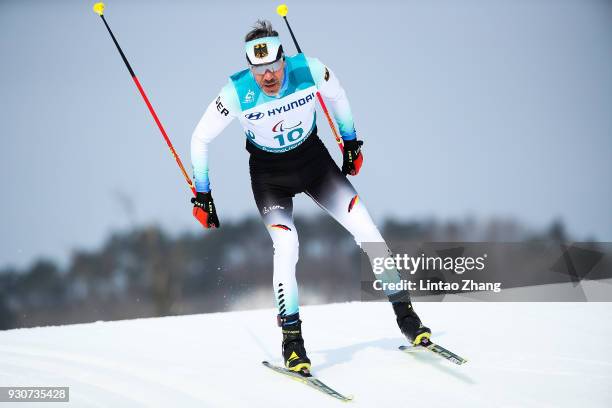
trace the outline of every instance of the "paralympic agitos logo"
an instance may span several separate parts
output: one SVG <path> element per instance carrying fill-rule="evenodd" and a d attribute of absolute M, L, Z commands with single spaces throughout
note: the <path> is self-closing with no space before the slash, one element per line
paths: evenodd
<path fill-rule="evenodd" d="M 282 132 L 296 128 L 302 124 L 301 120 L 297 125 L 291 126 L 285 126 L 284 124 L 284 120 L 281 120 L 281 121 L 274 125 L 272 129 L 272 132 Z"/>

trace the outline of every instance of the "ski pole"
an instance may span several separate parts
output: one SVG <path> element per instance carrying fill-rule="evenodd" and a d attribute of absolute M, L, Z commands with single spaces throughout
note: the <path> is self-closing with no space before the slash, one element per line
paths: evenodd
<path fill-rule="evenodd" d="M 114 43 L 120 55 L 132 78 L 159 129 L 169 148 L 172 155 L 175 159 L 189 187 L 195 196 L 196 194 L 196 190 L 191 179 L 187 173 L 183 165 L 181 160 L 173 146 L 162 124 L 148 98 L 138 79 L 108 24 L 103 14 L 105 6 L 103 2 L 99 2 L 94 4 L 93 8 L 94 12 L 100 16 Z"/>
<path fill-rule="evenodd" d="M 316 95 L 322 109 L 326 117 L 332 132 L 339 147 L 342 153 L 344 152 L 344 146 L 342 138 L 340 137 L 332 120 L 331 116 L 323 99 L 321 95 L 317 90 Z M 290 25 L 287 18 L 288 8 L 286 4 L 282 4 L 277 7 L 277 12 L 284 20 L 287 26 L 298 53 L 302 53 L 301 49 L 298 43 Z"/>

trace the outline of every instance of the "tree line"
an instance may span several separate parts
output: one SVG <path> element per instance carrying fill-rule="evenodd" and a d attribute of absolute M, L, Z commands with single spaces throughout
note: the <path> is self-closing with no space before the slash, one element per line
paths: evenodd
<path fill-rule="evenodd" d="M 221 229 L 184 234 L 172 237 L 157 226 L 143 226 L 112 234 L 99 249 L 92 251 L 76 250 L 65 268 L 48 259 L 39 259 L 29 267 L 21 270 L 7 267 L 0 269 L 0 329 L 76 323 L 96 321 L 223 311 L 274 306 L 272 290 L 272 242 L 259 218 L 253 217 L 234 222 L 226 222 Z M 348 232 L 327 216 L 296 217 L 295 222 L 300 239 L 300 260 L 296 269 L 303 303 L 318 303 L 358 300 L 360 295 L 360 271 L 361 251 Z M 468 218 L 457 222 L 385 220 L 380 231 L 390 244 L 397 240 L 447 241 L 500 240 L 518 240 L 536 236 L 564 236 L 563 224 L 557 221 L 547 230 L 539 233 L 530 231 L 513 220 L 493 220 L 483 224 Z"/>

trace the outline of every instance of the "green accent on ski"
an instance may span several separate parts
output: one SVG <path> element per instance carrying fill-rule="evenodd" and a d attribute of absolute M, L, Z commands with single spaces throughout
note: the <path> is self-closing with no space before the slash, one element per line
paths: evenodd
<path fill-rule="evenodd" d="M 428 350 L 449 361 L 458 365 L 462 365 L 468 361 L 467 359 L 463 358 L 439 345 L 432 342 L 428 339 L 423 339 L 422 342 L 415 346 L 405 346 L 403 345 L 399 347 L 400 350 L 409 353 L 416 352 L 424 350 Z"/>
<path fill-rule="evenodd" d="M 307 385 L 334 398 L 344 402 L 348 402 L 353 400 L 353 396 L 345 396 L 339 393 L 315 377 L 311 375 L 309 371 L 297 372 L 286 369 L 272 364 L 267 361 L 262 361 L 262 364 L 276 372 L 287 376 L 297 381 Z"/>

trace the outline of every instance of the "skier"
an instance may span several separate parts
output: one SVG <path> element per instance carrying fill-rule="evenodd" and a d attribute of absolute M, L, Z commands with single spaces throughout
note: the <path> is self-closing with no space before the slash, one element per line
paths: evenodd
<path fill-rule="evenodd" d="M 232 75 L 217 97 L 211 102 L 194 131 L 191 142 L 191 155 L 197 196 L 192 199 L 194 216 L 207 228 L 219 228 L 220 224 L 213 201 L 208 173 L 208 145 L 234 118 L 238 118 L 245 131 L 253 195 L 261 216 L 273 241 L 273 286 L 278 312 L 277 321 L 282 330 L 282 352 L 286 367 L 292 371 L 308 371 L 311 364 L 305 350 L 298 304 L 298 289 L 294 270 L 298 259 L 298 236 L 293 220 L 292 198 L 303 191 L 352 234 L 357 244 L 365 250 L 371 262 L 375 256 L 389 256 L 390 252 L 354 188 L 345 176 L 358 174 L 363 161 L 361 150 L 362 141 L 357 140 L 349 102 L 337 78 L 331 70 L 317 59 L 301 54 L 286 56 L 277 33 L 268 21 L 259 20 L 245 38 L 245 45 L 248 68 Z M 317 134 L 315 103 L 317 90 L 325 98 L 337 124 L 344 143 L 342 170 L 338 168 Z M 397 322 L 403 334 L 416 345 L 430 336 L 430 329 L 425 327 L 413 309 L 407 291 L 385 291 L 394 309 Z M 399 282 L 399 272 L 394 268 L 381 274 L 382 281 Z"/>

